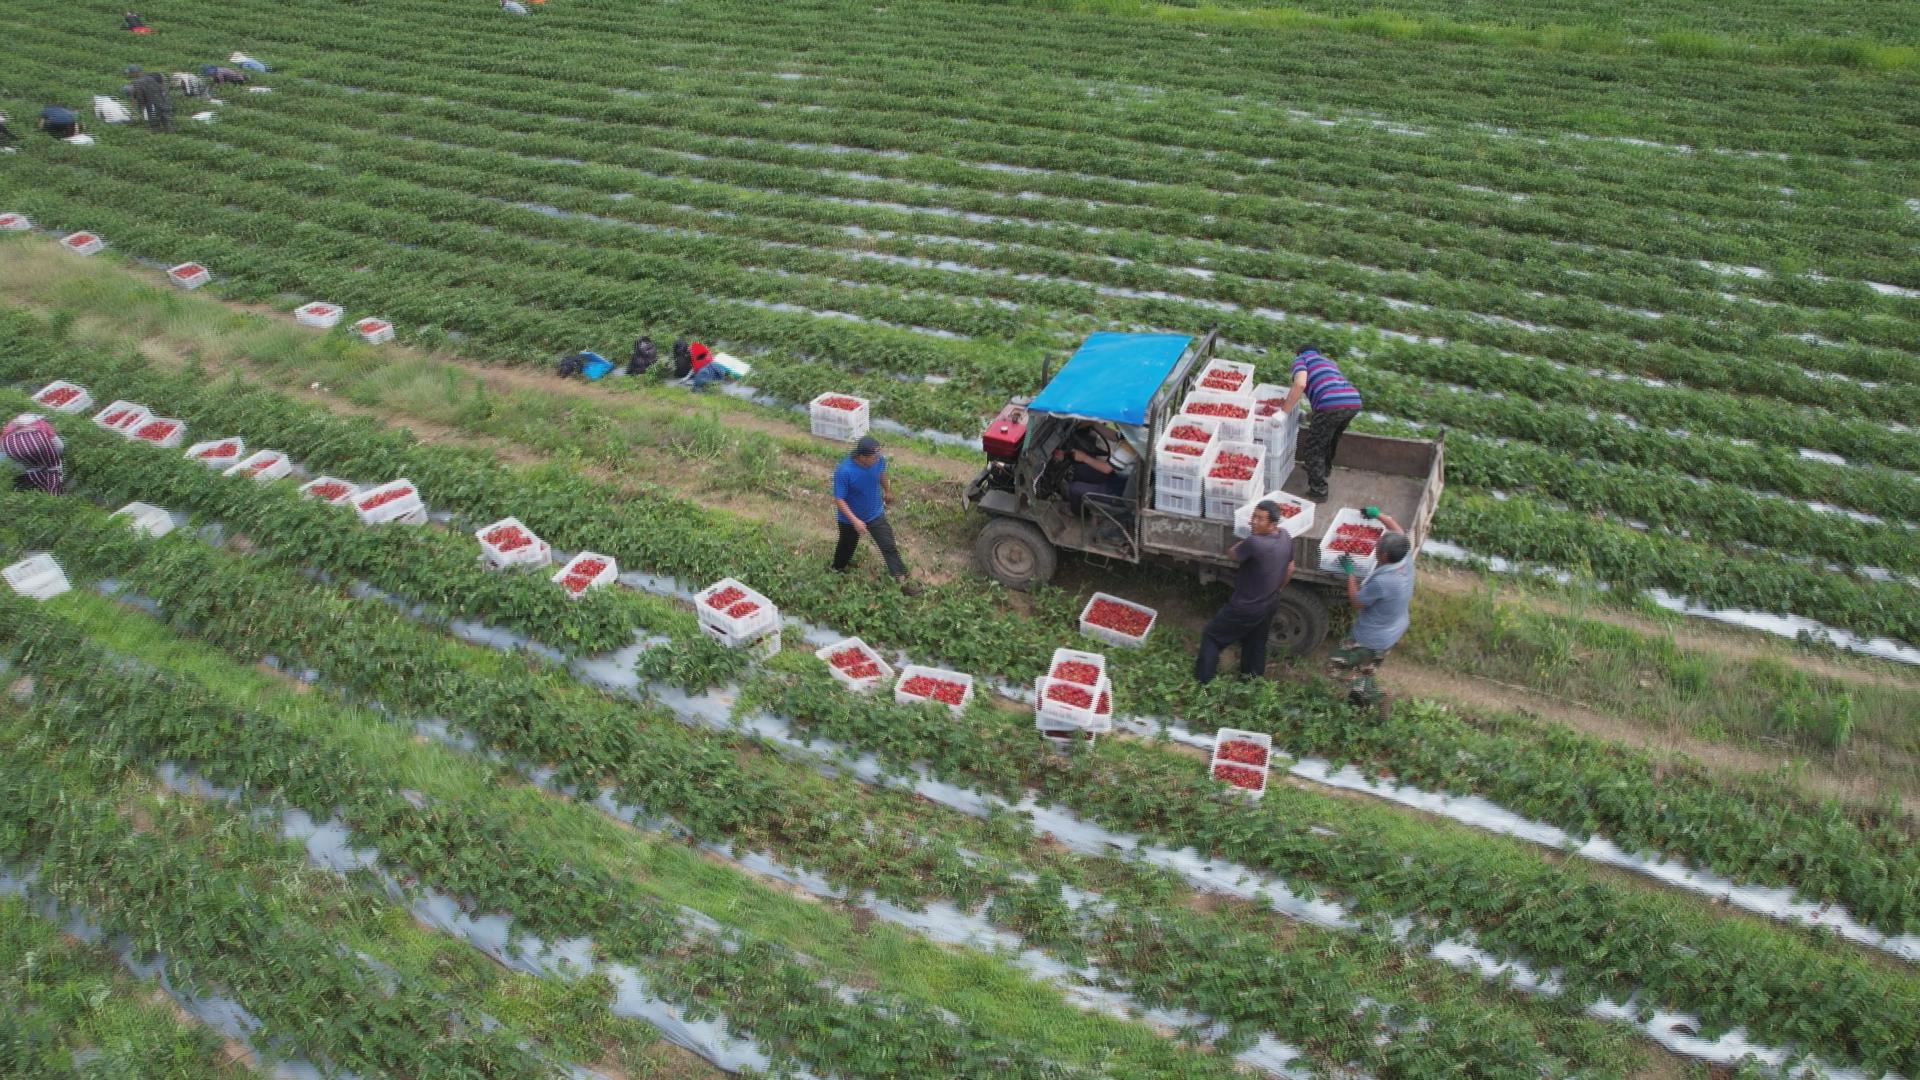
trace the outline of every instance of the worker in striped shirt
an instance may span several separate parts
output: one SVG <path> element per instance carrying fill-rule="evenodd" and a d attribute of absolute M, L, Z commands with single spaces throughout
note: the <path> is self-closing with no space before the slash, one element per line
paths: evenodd
<path fill-rule="evenodd" d="M 1292 382 L 1279 412 L 1291 411 L 1302 396 L 1306 396 L 1311 412 L 1299 463 L 1306 473 L 1308 486 L 1307 497 L 1316 503 L 1325 501 L 1329 496 L 1328 483 L 1341 434 L 1362 408 L 1362 397 L 1333 361 L 1310 346 L 1298 351 L 1292 366 Z"/>
<path fill-rule="evenodd" d="M 0 453 L 23 471 L 13 480 L 16 490 L 35 490 L 55 494 L 66 493 L 66 481 L 63 460 L 63 443 L 48 422 L 39 415 L 28 413 L 16 417 L 0 430 Z"/>

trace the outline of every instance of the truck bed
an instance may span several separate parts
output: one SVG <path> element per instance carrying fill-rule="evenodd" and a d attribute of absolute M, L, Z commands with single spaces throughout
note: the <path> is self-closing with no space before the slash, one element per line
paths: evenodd
<path fill-rule="evenodd" d="M 1339 508 L 1378 506 L 1406 529 L 1416 549 L 1427 533 L 1443 483 L 1443 444 L 1439 441 L 1405 439 L 1354 432 L 1343 435 L 1329 483 L 1330 499 L 1316 506 L 1314 525 L 1296 541 L 1296 577 L 1329 582 L 1339 576 L 1319 571 L 1319 542 Z M 1226 553 L 1234 541 L 1233 523 L 1143 509 L 1139 527 L 1144 551 L 1206 562 L 1232 564 Z M 1282 490 L 1304 497 L 1307 488 L 1304 470 L 1297 465 Z"/>

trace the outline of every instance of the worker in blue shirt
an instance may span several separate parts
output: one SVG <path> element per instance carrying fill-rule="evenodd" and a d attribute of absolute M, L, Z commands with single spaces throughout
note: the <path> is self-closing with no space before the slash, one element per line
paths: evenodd
<path fill-rule="evenodd" d="M 1357 616 L 1344 642 L 1328 656 L 1327 675 L 1346 687 L 1349 702 L 1355 706 L 1387 708 L 1387 696 L 1377 688 L 1373 678 L 1393 646 L 1397 644 L 1410 625 L 1410 604 L 1414 586 L 1414 562 L 1410 541 L 1395 520 L 1374 507 L 1367 507 L 1363 515 L 1389 529 L 1376 544 L 1376 567 L 1363 576 L 1350 557 L 1343 556 L 1339 565 L 1346 576 L 1346 593 Z"/>
<path fill-rule="evenodd" d="M 864 435 L 834 470 L 832 490 L 837 513 L 838 542 L 830 570 L 843 574 L 850 568 L 860 537 L 869 536 L 880 550 L 889 573 L 909 596 L 919 591 L 910 581 L 886 513 L 892 495 L 886 460 L 881 454 L 878 440 Z"/>

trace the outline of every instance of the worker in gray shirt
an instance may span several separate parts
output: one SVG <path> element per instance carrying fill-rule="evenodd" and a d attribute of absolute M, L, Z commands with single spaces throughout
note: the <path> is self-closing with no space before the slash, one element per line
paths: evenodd
<path fill-rule="evenodd" d="M 1271 500 L 1261 500 L 1251 514 L 1250 535 L 1231 546 L 1228 554 L 1238 562 L 1232 597 L 1204 627 L 1195 666 L 1195 678 L 1202 686 L 1215 678 L 1220 652 L 1229 645 L 1239 645 L 1240 673 L 1254 678 L 1264 673 L 1270 632 L 1278 605 L 1280 590 L 1288 584 L 1294 567 L 1292 537 L 1279 528 L 1280 508 Z"/>
<path fill-rule="evenodd" d="M 1395 520 L 1370 506 L 1364 512 L 1367 519 L 1379 521 L 1388 530 L 1375 545 L 1376 568 L 1362 576 L 1349 556 L 1341 559 L 1349 602 L 1358 612 L 1348 636 L 1328 658 L 1328 677 L 1346 686 L 1348 700 L 1357 706 L 1385 706 L 1386 696 L 1375 686 L 1374 677 L 1387 655 L 1408 629 L 1414 581 L 1414 563 L 1410 542 Z"/>

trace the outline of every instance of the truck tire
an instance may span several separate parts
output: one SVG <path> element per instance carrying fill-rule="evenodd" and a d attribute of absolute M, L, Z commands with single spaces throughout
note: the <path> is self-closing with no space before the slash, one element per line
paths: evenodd
<path fill-rule="evenodd" d="M 1293 583 L 1280 592 L 1269 641 L 1270 650 L 1301 656 L 1313 652 L 1325 639 L 1329 625 L 1329 613 L 1324 600 L 1318 593 Z"/>
<path fill-rule="evenodd" d="M 1035 525 L 1015 518 L 995 517 L 982 529 L 974 548 L 977 562 L 986 575 L 1017 592 L 1051 580 L 1057 566 L 1057 552 L 1053 545 Z"/>

